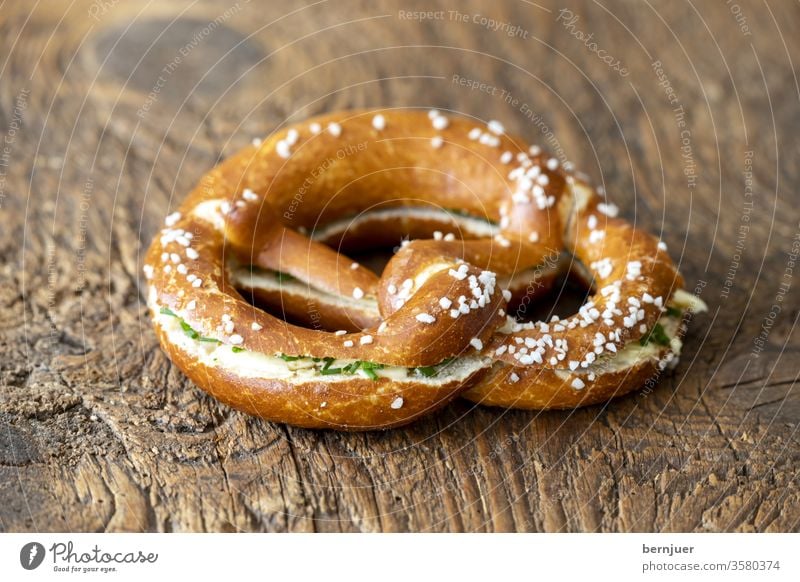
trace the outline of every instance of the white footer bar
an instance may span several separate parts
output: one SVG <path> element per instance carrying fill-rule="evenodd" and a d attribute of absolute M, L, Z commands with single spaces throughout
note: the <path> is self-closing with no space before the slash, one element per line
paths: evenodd
<path fill-rule="evenodd" d="M 373 582 L 449 580 L 577 580 L 579 576 L 616 580 L 800 580 L 799 560 L 800 534 L 359 534 L 353 535 L 303 534 L 1 534 L 0 539 L 0 578 L 7 580 L 142 580 L 146 578 L 184 580 L 191 576 L 199 580 L 215 579 L 228 582 L 235 576 L 254 575 L 266 581 L 323 580 L 327 582 Z"/>

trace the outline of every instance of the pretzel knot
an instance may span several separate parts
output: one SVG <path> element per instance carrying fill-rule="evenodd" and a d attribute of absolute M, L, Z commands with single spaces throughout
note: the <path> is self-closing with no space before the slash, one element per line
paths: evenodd
<path fill-rule="evenodd" d="M 439 408 L 458 395 L 482 404 L 531 409 L 569 408 L 600 402 L 633 390 L 676 359 L 681 347 L 685 312 L 705 308 L 700 300 L 682 290 L 683 282 L 662 243 L 618 217 L 618 209 L 555 158 L 509 134 L 494 120 L 486 126 L 434 111 L 343 111 L 289 127 L 231 157 L 205 176 L 151 244 L 143 268 L 149 283 L 148 303 L 160 343 L 174 363 L 198 385 L 222 401 L 251 414 L 297 426 L 360 430 L 398 426 Z M 512 309 L 539 296 L 565 268 L 579 273 L 590 285 L 591 295 L 574 316 L 534 322 L 517 319 Z M 344 253 L 392 246 L 403 240 L 379 277 Z"/>

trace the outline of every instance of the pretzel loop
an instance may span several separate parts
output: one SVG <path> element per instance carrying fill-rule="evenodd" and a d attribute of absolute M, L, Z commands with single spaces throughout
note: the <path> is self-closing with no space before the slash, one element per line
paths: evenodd
<path fill-rule="evenodd" d="M 662 243 L 617 217 L 616 207 L 538 148 L 506 134 L 498 121 L 484 126 L 434 111 L 344 111 L 292 126 L 228 159 L 205 176 L 153 241 L 143 267 L 150 286 L 148 300 L 159 341 L 169 356 L 194 382 L 219 399 L 254 415 L 300 426 L 360 430 L 401 425 L 442 406 L 458 395 L 485 404 L 526 408 L 569 408 L 602 401 L 633 389 L 679 354 L 683 312 L 704 306 L 681 289 L 683 282 Z M 507 313 L 509 306 L 538 297 L 571 263 L 592 286 L 593 294 L 574 317 L 543 322 L 520 322 Z M 361 248 L 392 245 L 404 238 L 380 277 L 345 254 Z"/>

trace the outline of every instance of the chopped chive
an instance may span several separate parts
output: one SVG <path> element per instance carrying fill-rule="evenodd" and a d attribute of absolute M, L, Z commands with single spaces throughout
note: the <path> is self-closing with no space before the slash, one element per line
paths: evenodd
<path fill-rule="evenodd" d="M 678 318 L 682 317 L 683 312 L 679 309 L 676 307 L 668 306 L 667 309 L 667 315 L 670 317 Z"/>
<path fill-rule="evenodd" d="M 207 337 L 200 337 L 196 340 L 202 342 L 215 343 L 222 344 L 221 340 L 215 339 L 217 338 Z"/>
<path fill-rule="evenodd" d="M 175 313 L 170 309 L 166 307 L 161 307 L 160 309 L 160 313 L 166 315 L 172 316 L 174 317 L 178 317 L 176 313 Z"/>
<path fill-rule="evenodd" d="M 670 338 L 666 333 L 662 325 L 658 323 L 656 323 L 650 332 L 644 336 L 639 341 L 640 345 L 645 346 L 650 342 L 652 342 L 664 346 L 670 346 Z"/>
<path fill-rule="evenodd" d="M 291 361 L 295 361 L 301 359 L 302 356 L 291 356 L 283 354 L 282 353 L 279 357 L 285 361 L 289 362 Z"/>
<path fill-rule="evenodd" d="M 237 353 L 245 351 L 245 348 L 244 348 L 237 346 L 232 346 L 232 348 L 231 348 L 233 353 Z"/>
<path fill-rule="evenodd" d="M 324 368 L 319 372 L 323 375 L 334 375 L 343 373 L 343 369 L 341 368 Z"/>
<path fill-rule="evenodd" d="M 180 325 L 186 335 L 192 339 L 198 339 L 201 335 L 195 330 L 187 323 L 183 320 L 180 320 Z"/>
<path fill-rule="evenodd" d="M 386 365 L 372 362 L 361 362 L 361 368 L 367 375 L 370 379 L 374 380 L 378 380 L 378 377 L 374 370 L 379 369 L 383 369 Z"/>
<path fill-rule="evenodd" d="M 344 372 L 347 374 L 353 374 L 358 370 L 362 363 L 360 360 L 358 360 L 348 365 L 344 368 Z"/>
<path fill-rule="evenodd" d="M 653 329 L 652 334 L 654 338 L 655 342 L 663 346 L 670 346 L 670 339 L 666 333 L 662 325 L 658 323 L 656 323 Z"/>
<path fill-rule="evenodd" d="M 276 279 L 280 282 L 284 282 L 293 281 L 295 280 L 295 277 L 287 273 L 279 271 L 275 271 L 275 275 Z"/>
<path fill-rule="evenodd" d="M 437 375 L 441 369 L 445 368 L 449 364 L 456 358 L 451 357 L 444 360 L 432 366 L 423 366 L 415 368 L 420 374 L 426 377 L 432 377 Z"/>

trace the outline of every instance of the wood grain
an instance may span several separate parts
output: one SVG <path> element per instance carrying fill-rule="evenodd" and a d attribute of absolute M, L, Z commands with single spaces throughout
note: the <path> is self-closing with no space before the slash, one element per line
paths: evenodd
<path fill-rule="evenodd" d="M 797 62 L 800 58 L 800 9 L 789 2 L 612 2 L 605 1 L 456 3 L 435 20 L 407 18 L 430 2 L 119 2 L 107 0 L 44 3 L 13 0 L 0 6 L 0 531 L 797 531 L 800 526 L 798 359 L 800 355 L 796 266 L 800 187 Z M 460 402 L 410 428 L 386 433 L 342 434 L 291 429 L 250 418 L 216 403 L 189 383 L 160 352 L 142 304 L 141 254 L 168 211 L 206 170 L 254 137 L 316 113 L 362 105 L 439 107 L 483 119 L 499 118 L 512 130 L 564 153 L 605 187 L 631 221 L 664 237 L 688 281 L 712 308 L 693 322 L 681 365 L 656 386 L 609 404 L 566 413 L 509 412 Z M 484 90 L 464 87 L 453 76 L 485 84 Z"/>

